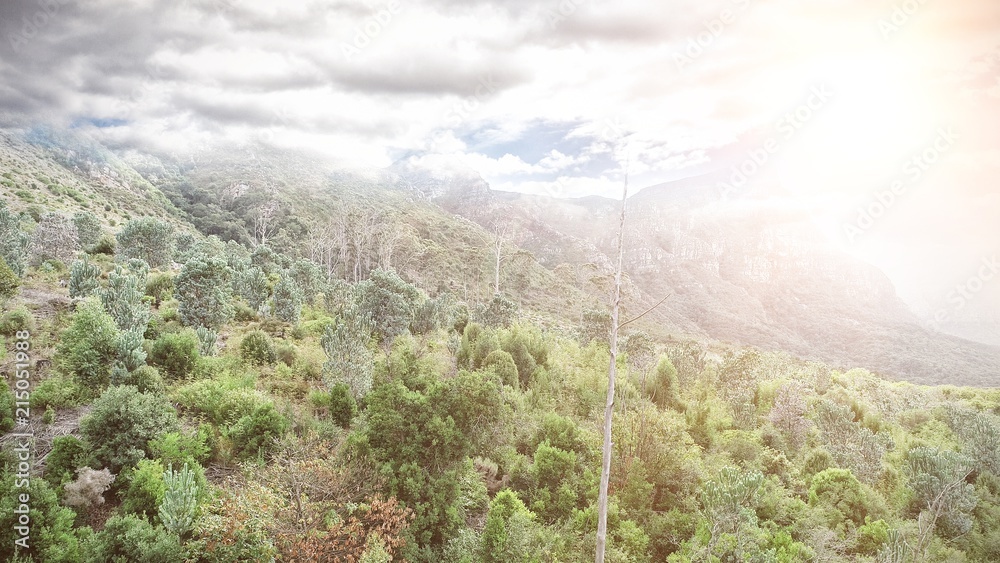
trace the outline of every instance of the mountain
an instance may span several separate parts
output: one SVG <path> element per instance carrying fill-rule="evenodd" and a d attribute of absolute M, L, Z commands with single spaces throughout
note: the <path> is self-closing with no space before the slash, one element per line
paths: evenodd
<path fill-rule="evenodd" d="M 109 231 L 132 217 L 149 215 L 168 220 L 183 232 L 210 234 L 252 245 L 264 240 L 282 254 L 312 258 L 334 275 L 355 280 L 377 266 L 390 266 L 433 294 L 448 292 L 472 305 L 486 303 L 494 292 L 497 242 L 501 243 L 501 291 L 547 323 L 575 331 L 587 310 L 606 306 L 614 262 L 619 202 L 604 198 L 563 199 L 495 191 L 474 170 L 426 170 L 399 164 L 384 170 L 334 171 L 310 156 L 249 146 L 204 152 L 184 162 L 133 152 L 116 153 L 86 138 L 41 129 L 22 134 L 0 134 L 0 164 L 5 165 L 1 191 L 14 209 L 36 213 L 42 207 L 70 213 L 83 209 L 94 211 Z M 840 367 L 865 366 L 887 377 L 916 382 L 997 386 L 1000 349 L 985 342 L 974 342 L 928 329 L 899 298 L 890 280 L 878 269 L 842 253 L 796 211 L 780 207 L 763 188 L 720 199 L 711 175 L 646 188 L 630 197 L 625 248 L 625 309 L 634 316 L 667 297 L 666 301 L 633 326 L 663 339 L 695 339 L 777 350 Z M 981 335 L 995 321 L 980 319 L 972 334 Z"/>
<path fill-rule="evenodd" d="M 688 335 L 769 349 L 781 349 L 801 357 L 845 367 L 862 364 L 889 377 L 916 382 L 988 385 L 1000 383 L 1000 348 L 929 330 L 899 297 L 885 273 L 838 250 L 802 215 L 774 203 L 765 190 L 749 191 L 731 199 L 720 199 L 711 176 L 648 187 L 629 198 L 624 266 L 632 288 L 631 307 L 637 313 L 669 295 L 667 302 L 648 314 L 660 333 Z M 564 200 L 515 193 L 493 192 L 488 199 L 479 184 L 472 180 L 466 185 L 438 191 L 435 200 L 448 210 L 485 224 L 505 216 L 525 232 L 520 241 L 547 268 L 576 270 L 591 264 L 596 272 L 609 272 L 615 251 L 619 202 L 598 197 Z"/>

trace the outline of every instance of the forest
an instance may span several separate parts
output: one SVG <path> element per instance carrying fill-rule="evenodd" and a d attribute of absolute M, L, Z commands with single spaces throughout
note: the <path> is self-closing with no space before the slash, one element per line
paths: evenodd
<path fill-rule="evenodd" d="M 0 205 L 0 363 L 8 385 L 0 389 L 0 430 L 4 430 L 0 498 L 0 551 L 10 561 L 244 561 L 453 562 L 590 561 L 594 558 L 603 415 L 610 357 L 607 304 L 554 300 L 552 287 L 529 292 L 553 276 L 537 265 L 499 275 L 500 250 L 466 261 L 458 248 L 425 248 L 419 261 L 412 249 L 449 223 L 392 229 L 399 216 L 355 204 L 321 222 L 291 212 L 279 189 L 219 195 L 180 181 L 161 180 L 163 213 L 110 218 L 123 204 L 53 182 L 32 187 L 5 176 L 8 188 Z M 878 561 L 1000 561 L 1000 391 L 893 381 L 863 369 L 838 369 L 783 353 L 660 333 L 637 324 L 620 335 L 606 561 Z M 480 285 L 450 283 L 464 267 Z M 458 230 L 449 238 L 483 246 Z M 555 318 L 550 311 L 569 307 L 571 314 Z"/>

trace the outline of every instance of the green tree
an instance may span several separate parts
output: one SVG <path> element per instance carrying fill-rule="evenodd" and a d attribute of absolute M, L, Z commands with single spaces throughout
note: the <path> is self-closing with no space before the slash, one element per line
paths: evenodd
<path fill-rule="evenodd" d="M 194 369 L 199 358 L 199 341 L 195 333 L 189 329 L 180 332 L 164 334 L 154 341 L 150 349 L 149 362 L 165 374 L 168 379 L 177 380 L 187 377 Z"/>
<path fill-rule="evenodd" d="M 233 444 L 233 453 L 238 459 L 265 458 L 288 429 L 289 423 L 275 408 L 272 402 L 266 402 L 254 408 L 252 412 L 242 417 L 233 425 L 229 428 L 227 434 Z"/>
<path fill-rule="evenodd" d="M 56 359 L 67 373 L 72 374 L 84 389 L 99 392 L 110 383 L 111 369 L 118 359 L 120 332 L 113 318 L 107 313 L 96 299 L 90 298 L 79 305 L 70 325 L 61 335 L 56 350 Z"/>
<path fill-rule="evenodd" d="M 490 302 L 481 307 L 478 315 L 482 323 L 487 326 L 492 328 L 507 327 L 513 322 L 518 310 L 517 305 L 512 301 L 506 297 L 500 294 L 495 294 Z"/>
<path fill-rule="evenodd" d="M 144 217 L 128 221 L 116 236 L 118 257 L 123 260 L 135 258 L 143 260 L 152 268 L 162 268 L 170 265 L 173 249 L 173 228 L 165 223 L 149 217 Z"/>
<path fill-rule="evenodd" d="M 120 330 L 134 332 L 141 335 L 145 332 L 150 316 L 150 309 L 148 304 L 144 302 L 145 288 L 145 274 L 141 269 L 138 273 L 124 269 L 121 265 L 116 265 L 115 269 L 108 274 L 108 282 L 106 286 L 96 291 L 105 309 L 114 319 Z"/>
<path fill-rule="evenodd" d="M 21 230 L 21 219 L 10 211 L 5 200 L 0 200 L 0 256 L 17 277 L 23 277 L 27 260 L 29 240 L 29 236 Z"/>
<path fill-rule="evenodd" d="M 85 559 L 86 563 L 108 562 L 172 562 L 185 560 L 185 552 L 178 536 L 169 532 L 160 526 L 156 526 L 144 519 L 133 515 L 115 515 L 108 519 L 102 530 L 89 538 L 85 544 Z"/>
<path fill-rule="evenodd" d="M 58 260 L 64 263 L 68 263 L 79 248 L 78 237 L 76 227 L 70 218 L 56 213 L 46 213 L 42 218 L 31 237 L 30 250 L 31 264 L 36 266 L 48 260 Z"/>
<path fill-rule="evenodd" d="M 273 304 L 273 310 L 275 317 L 284 322 L 295 324 L 299 320 L 301 313 L 303 297 L 302 291 L 301 291 L 287 272 L 274 287 Z"/>
<path fill-rule="evenodd" d="M 372 387 L 374 355 L 369 347 L 373 331 L 370 317 L 354 308 L 349 308 L 343 312 L 337 324 L 326 326 L 321 343 L 327 359 L 323 367 L 324 380 L 331 389 L 338 383 L 347 383 L 354 397 L 359 399 L 365 396 Z"/>
<path fill-rule="evenodd" d="M 974 461 L 967 456 L 952 451 L 928 447 L 918 447 L 910 450 L 906 457 L 905 472 L 914 495 L 914 502 L 922 509 L 918 518 L 919 532 L 914 550 L 919 554 L 925 554 L 934 533 L 946 538 L 953 538 L 967 533 L 972 527 L 971 513 L 978 503 L 974 486 L 965 481 L 975 467 Z"/>
<path fill-rule="evenodd" d="M 165 487 L 163 499 L 159 507 L 159 517 L 165 528 L 178 536 L 183 537 L 190 531 L 194 524 L 198 509 L 199 487 L 195 480 L 193 472 L 186 462 L 180 471 L 174 471 L 172 467 L 168 467 L 163 476 Z"/>
<path fill-rule="evenodd" d="M 176 413 L 165 397 L 140 392 L 133 386 L 114 386 L 108 388 L 93 404 L 91 412 L 82 419 L 80 426 L 83 437 L 91 447 L 94 457 L 101 466 L 106 467 L 117 473 L 123 468 L 130 468 L 150 453 L 149 442 L 166 432 L 174 431 L 177 427 Z"/>
<path fill-rule="evenodd" d="M 344 383 L 336 383 L 331 389 L 329 393 L 329 410 L 332 421 L 342 428 L 347 428 L 357 413 L 357 404 L 348 385 Z"/>
<path fill-rule="evenodd" d="M 677 375 L 677 371 L 668 357 L 663 355 L 657 364 L 653 379 L 648 389 L 650 397 L 656 405 L 664 409 L 668 408 L 680 411 L 684 409 L 680 399 Z"/>
<path fill-rule="evenodd" d="M 358 306 L 361 312 L 371 318 L 374 331 L 380 342 L 386 342 L 407 331 L 421 297 L 420 293 L 413 285 L 406 282 L 394 271 L 375 269 L 367 280 L 357 284 Z"/>
<path fill-rule="evenodd" d="M 526 561 L 531 559 L 528 542 L 533 525 L 534 516 L 513 491 L 506 489 L 497 494 L 491 502 L 482 535 L 482 561 L 489 563 L 503 563 L 515 561 Z"/>
<path fill-rule="evenodd" d="M 83 260 L 77 260 L 73 261 L 70 271 L 69 288 L 70 298 L 85 298 L 91 294 L 101 286 L 99 280 L 101 273 L 101 268 L 95 264 L 90 263 L 88 257 L 84 256 Z"/>
<path fill-rule="evenodd" d="M 727 535 L 735 538 L 732 555 L 738 560 L 746 560 L 745 556 L 752 550 L 750 543 L 753 539 L 748 529 L 756 528 L 757 518 L 751 507 L 762 487 L 764 480 L 763 474 L 758 471 L 745 472 L 735 467 L 726 467 L 721 471 L 716 479 L 705 483 L 702 490 L 701 499 L 704 515 L 708 523 L 709 535 L 708 548 L 711 553 L 717 544 Z"/>
<path fill-rule="evenodd" d="M 102 229 L 100 221 L 97 216 L 88 211 L 81 211 L 74 214 L 72 219 L 77 231 L 79 243 L 83 249 L 89 249 L 99 241 L 102 233 Z"/>
<path fill-rule="evenodd" d="M 243 268 L 236 270 L 233 276 L 233 289 L 236 295 L 242 298 L 255 313 L 259 313 L 264 304 L 268 298 L 270 290 L 268 286 L 267 278 L 263 270 L 255 266 Z"/>
<path fill-rule="evenodd" d="M 229 281 L 231 273 L 224 259 L 217 257 L 207 257 L 198 255 L 189 260 L 175 280 L 176 294 L 180 302 L 179 313 L 182 323 L 190 327 L 205 327 L 215 329 L 229 320 L 231 314 Z"/>

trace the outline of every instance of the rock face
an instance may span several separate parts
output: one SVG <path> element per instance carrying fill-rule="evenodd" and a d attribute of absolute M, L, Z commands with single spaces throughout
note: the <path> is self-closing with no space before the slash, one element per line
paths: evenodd
<path fill-rule="evenodd" d="M 1000 385 L 995 366 L 1000 365 L 1000 349 L 928 331 L 902 301 L 888 277 L 877 268 L 857 260 L 833 247 L 812 224 L 759 196 L 745 195 L 731 201 L 720 200 L 711 182 L 693 180 L 647 188 L 630 198 L 625 262 L 634 310 L 640 310 L 672 293 L 669 303 L 650 314 L 662 332 L 700 336 L 769 349 L 781 349 L 800 356 L 845 367 L 864 366 L 892 377 L 918 382 Z M 600 198 L 564 200 L 484 190 L 481 179 L 467 179 L 440 186 L 431 199 L 443 208 L 485 225 L 500 218 L 514 222 L 523 233 L 520 244 L 548 269 L 569 265 L 568 271 L 588 264 L 592 273 L 608 275 L 615 251 L 619 202 Z"/>

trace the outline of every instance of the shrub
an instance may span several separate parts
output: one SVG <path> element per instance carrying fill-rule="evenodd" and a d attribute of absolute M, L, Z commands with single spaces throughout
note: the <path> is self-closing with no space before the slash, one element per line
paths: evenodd
<path fill-rule="evenodd" d="M 99 279 L 101 274 L 100 266 L 90 263 L 88 258 L 85 255 L 82 260 L 75 260 L 71 266 L 69 284 L 69 293 L 71 298 L 84 298 L 90 295 L 100 287 Z"/>
<path fill-rule="evenodd" d="M 496 294 L 489 303 L 480 308 L 478 316 L 484 325 L 494 328 L 507 327 L 512 323 L 517 313 L 518 308 L 516 304 L 509 299 L 502 295 Z"/>
<path fill-rule="evenodd" d="M 104 235 L 89 249 L 88 253 L 92 255 L 102 255 L 113 256 L 116 251 L 116 239 L 109 235 Z"/>
<path fill-rule="evenodd" d="M 357 285 L 359 311 L 371 319 L 375 333 L 382 342 L 389 340 L 407 331 L 414 314 L 416 306 L 422 297 L 417 288 L 405 281 L 396 272 L 378 269 L 372 272 L 369 279 Z"/>
<path fill-rule="evenodd" d="M 0 433 L 5 433 L 14 427 L 15 401 L 14 395 L 5 381 L 0 387 Z"/>
<path fill-rule="evenodd" d="M 88 249 L 97 243 L 101 236 L 101 224 L 97 216 L 90 212 L 82 211 L 75 214 L 72 219 L 77 231 L 79 243 L 84 249 Z"/>
<path fill-rule="evenodd" d="M 121 509 L 124 513 L 142 515 L 148 517 L 155 516 L 162 501 L 165 489 L 164 476 L 164 468 L 160 460 L 142 459 L 138 463 L 135 469 L 130 474 L 128 487 L 121 494 L 122 500 Z"/>
<path fill-rule="evenodd" d="M 502 382 L 507 385 L 515 387 L 519 386 L 518 370 L 514 360 L 508 352 L 501 350 L 494 350 L 487 355 L 483 363 L 483 369 L 490 370 L 497 374 Z"/>
<path fill-rule="evenodd" d="M 344 383 L 339 383 L 334 385 L 329 394 L 329 410 L 332 421 L 342 428 L 346 428 L 350 425 L 351 421 L 357 413 L 357 404 L 352 394 L 348 385 Z"/>
<path fill-rule="evenodd" d="M 70 509 L 60 505 L 56 493 L 45 479 L 30 479 L 26 487 L 14 487 L 19 478 L 12 471 L 0 481 L 0 544 L 7 555 L 7 561 L 82 561 L 79 551 L 78 539 L 72 528 L 76 514 Z M 26 550 L 15 546 L 15 539 L 21 537 L 14 528 L 19 525 L 20 515 L 15 511 L 21 503 L 19 497 L 26 493 L 30 498 L 30 507 L 27 516 L 30 522 L 30 548 Z"/>
<path fill-rule="evenodd" d="M 21 230 L 21 219 L 16 215 L 10 212 L 5 200 L 0 200 L 0 258 L 18 278 L 24 275 L 27 258 L 27 251 L 29 239 L 28 235 Z"/>
<path fill-rule="evenodd" d="M 164 495 L 158 513 L 161 521 L 167 530 L 179 536 L 184 536 L 193 526 L 198 509 L 199 487 L 196 482 L 194 473 L 186 462 L 180 471 L 175 471 L 172 467 L 168 467 L 163 476 L 165 485 Z"/>
<path fill-rule="evenodd" d="M 57 260 L 65 263 L 70 261 L 79 247 L 77 229 L 70 218 L 54 213 L 46 213 L 32 235 L 31 242 L 31 264 L 38 265 L 50 260 Z"/>
<path fill-rule="evenodd" d="M 164 390 L 164 382 L 162 377 L 157 369 L 151 366 L 144 365 L 126 374 L 115 383 L 121 385 L 128 385 L 136 387 L 140 392 L 156 394 L 161 394 Z"/>
<path fill-rule="evenodd" d="M 132 467 L 150 452 L 149 442 L 166 432 L 176 430 L 176 413 L 164 397 L 140 392 L 133 386 L 116 386 L 108 388 L 94 403 L 92 410 L 81 422 L 80 428 L 83 436 L 92 447 L 96 461 L 116 473 L 123 468 Z"/>
<path fill-rule="evenodd" d="M 132 515 L 116 515 L 108 519 L 103 529 L 92 536 L 85 542 L 85 552 L 88 561 L 184 561 L 186 557 L 179 537 L 139 517 Z"/>
<path fill-rule="evenodd" d="M 158 307 L 162 302 L 171 298 L 174 292 L 174 280 L 172 275 L 168 273 L 156 273 L 149 277 L 146 282 L 145 289 L 145 294 L 153 298 L 153 304 Z"/>
<path fill-rule="evenodd" d="M 77 472 L 78 478 L 65 486 L 64 504 L 74 508 L 87 509 L 92 506 L 104 504 L 105 500 L 103 495 L 110 487 L 115 478 L 108 469 L 96 470 L 89 467 L 82 467 Z"/>
<path fill-rule="evenodd" d="M 277 358 L 273 342 L 270 336 L 260 330 L 254 330 L 245 335 L 240 344 L 240 353 L 243 360 L 252 365 L 272 365 L 276 362 Z"/>
<path fill-rule="evenodd" d="M 53 487 L 57 487 L 71 480 L 77 469 L 86 463 L 88 452 L 85 442 L 71 435 L 57 437 L 53 439 L 52 448 L 46 460 L 44 479 L 50 483 Z"/>
<path fill-rule="evenodd" d="M 223 324 L 230 318 L 231 312 L 230 302 L 231 298 L 230 282 L 231 272 L 224 258 L 199 256 L 194 257 L 186 262 L 181 272 L 175 279 L 175 292 L 180 303 L 179 314 L 182 321 L 186 326 L 216 328 Z"/>
<path fill-rule="evenodd" d="M 242 417 L 234 425 L 229 428 L 227 433 L 233 445 L 233 453 L 237 458 L 245 459 L 266 457 L 269 451 L 288 428 L 288 423 L 284 417 L 277 412 L 272 403 L 266 403 L 257 407 L 252 413 Z"/>
<path fill-rule="evenodd" d="M 149 363 L 158 368 L 168 379 L 175 380 L 187 377 L 193 370 L 199 358 L 199 342 L 195 333 L 189 329 L 181 332 L 161 335 L 152 345 L 149 356 Z"/>
<path fill-rule="evenodd" d="M 99 392 L 110 382 L 111 368 L 118 357 L 118 344 L 120 332 L 113 318 L 104 311 L 100 303 L 93 297 L 82 303 L 74 314 L 72 324 L 62 333 L 56 352 L 56 357 L 66 372 L 71 374 L 84 390 Z"/>
<path fill-rule="evenodd" d="M 1 255 L 0 258 L 0 300 L 5 300 L 15 296 L 20 285 L 18 277 L 15 273 L 8 265 Z"/>
<path fill-rule="evenodd" d="M 23 305 L 0 316 L 0 335 L 8 337 L 13 337 L 18 331 L 30 331 L 34 329 L 33 316 Z"/>
<path fill-rule="evenodd" d="M 60 375 L 54 375 L 47 378 L 33 390 L 30 400 L 31 409 L 44 410 L 50 407 L 58 409 L 77 407 L 89 392 L 84 390 L 76 379 Z"/>

